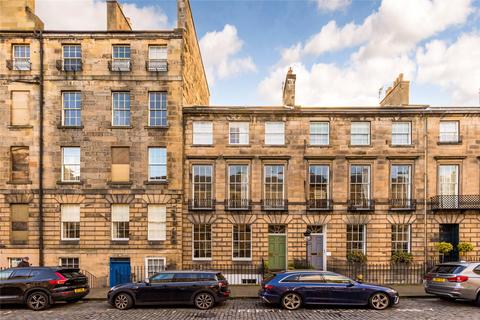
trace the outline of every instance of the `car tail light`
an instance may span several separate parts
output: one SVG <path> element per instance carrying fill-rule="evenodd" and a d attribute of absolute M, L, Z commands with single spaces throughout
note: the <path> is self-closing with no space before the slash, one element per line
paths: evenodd
<path fill-rule="evenodd" d="M 65 284 L 67 280 L 63 275 L 58 272 L 55 272 L 55 275 L 59 278 L 54 280 L 49 280 L 49 283 L 53 285 L 61 285 Z"/>
<path fill-rule="evenodd" d="M 229 286 L 228 285 L 225 281 L 219 281 L 219 283 L 218 284 L 220 288 L 225 287 Z"/>
<path fill-rule="evenodd" d="M 275 287 L 272 285 L 264 285 L 264 289 L 267 290 L 271 290 Z"/>
<path fill-rule="evenodd" d="M 460 275 L 460 276 L 451 277 L 447 279 L 450 282 L 455 282 L 459 283 L 467 281 L 469 279 L 468 276 L 464 276 Z"/>

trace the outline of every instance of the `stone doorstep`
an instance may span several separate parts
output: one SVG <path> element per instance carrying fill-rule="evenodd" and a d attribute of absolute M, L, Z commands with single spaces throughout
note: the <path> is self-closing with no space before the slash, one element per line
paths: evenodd
<path fill-rule="evenodd" d="M 430 298 L 433 296 L 424 292 L 423 285 L 407 285 L 387 286 L 394 288 L 399 292 L 400 298 Z M 235 299 L 252 298 L 257 298 L 260 287 L 259 285 L 230 285 L 231 293 L 231 298 Z M 84 299 L 87 300 L 106 300 L 107 295 L 109 288 L 93 288 L 90 292 Z"/>

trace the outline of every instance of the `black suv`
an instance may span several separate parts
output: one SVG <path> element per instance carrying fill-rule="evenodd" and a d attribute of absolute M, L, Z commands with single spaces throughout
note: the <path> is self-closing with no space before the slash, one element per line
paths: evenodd
<path fill-rule="evenodd" d="M 89 289 L 87 277 L 80 273 L 79 269 L 72 268 L 50 267 L 26 267 L 24 268 L 11 268 L 0 271 L 0 303 L 19 303 L 26 304 L 31 309 L 36 311 L 43 310 L 47 308 L 56 301 L 64 301 L 73 303 L 81 299 L 89 293 Z"/>
<path fill-rule="evenodd" d="M 218 272 L 196 271 L 166 271 L 155 274 L 144 282 L 120 284 L 111 288 L 107 297 L 110 304 L 118 309 L 124 310 L 136 305 L 184 304 L 192 304 L 201 309 L 209 309 L 216 303 L 225 301 L 229 297 L 230 293 L 228 287 L 228 283 L 223 275 Z"/>

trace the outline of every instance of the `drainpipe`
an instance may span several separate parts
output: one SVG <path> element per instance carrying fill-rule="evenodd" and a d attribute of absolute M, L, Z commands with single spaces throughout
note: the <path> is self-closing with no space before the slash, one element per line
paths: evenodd
<path fill-rule="evenodd" d="M 428 225 L 427 218 L 427 207 L 428 203 L 427 199 L 428 195 L 428 115 L 425 115 L 424 120 L 424 263 L 425 272 L 426 272 L 427 266 L 428 251 L 427 244 L 428 246 L 427 236 L 428 232 L 427 229 Z"/>
<path fill-rule="evenodd" d="M 38 219 L 39 231 L 39 265 L 44 267 L 44 216 L 43 199 L 44 195 L 43 176 L 44 144 L 44 72 L 44 43 L 43 34 L 41 30 L 35 30 L 35 36 L 39 39 L 40 51 L 40 63 L 39 86 L 39 164 L 38 168 L 39 184 L 39 215 Z"/>

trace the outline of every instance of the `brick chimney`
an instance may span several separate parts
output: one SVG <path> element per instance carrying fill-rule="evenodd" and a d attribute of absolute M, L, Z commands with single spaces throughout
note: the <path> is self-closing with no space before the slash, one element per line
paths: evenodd
<path fill-rule="evenodd" d="M 35 0 L 0 0 L 0 30 L 43 30 L 44 26 L 43 22 L 35 15 Z"/>
<path fill-rule="evenodd" d="M 283 105 L 286 106 L 294 106 L 295 104 L 295 88 L 296 76 L 291 68 L 289 68 L 286 77 L 283 89 Z"/>
<path fill-rule="evenodd" d="M 121 7 L 117 0 L 107 0 L 107 31 L 131 31 L 132 29 L 129 18 L 125 17 L 125 16 Z"/>
<path fill-rule="evenodd" d="M 394 106 L 409 105 L 409 86 L 410 82 L 403 80 L 403 73 L 400 73 L 394 82 L 392 87 L 388 88 L 384 97 L 379 104 L 382 106 Z"/>

